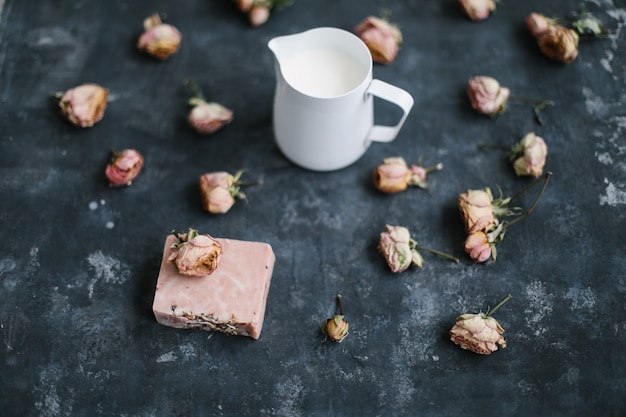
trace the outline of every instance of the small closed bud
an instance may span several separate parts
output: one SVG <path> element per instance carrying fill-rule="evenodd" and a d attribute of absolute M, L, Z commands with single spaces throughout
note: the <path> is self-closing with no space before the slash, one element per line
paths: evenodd
<path fill-rule="evenodd" d="M 503 336 L 504 330 L 496 320 L 491 315 L 512 297 L 509 295 L 492 310 L 488 313 L 470 314 L 465 314 L 458 316 L 453 327 L 449 332 L 451 341 L 458 345 L 462 348 L 479 354 L 488 355 L 498 350 L 498 344 L 502 349 L 507 346 L 506 342 Z"/>
<path fill-rule="evenodd" d="M 111 162 L 106 166 L 105 174 L 109 181 L 109 185 L 112 187 L 116 187 L 126 185 L 130 186 L 132 182 L 139 174 L 144 164 L 144 159 L 140 153 L 133 149 L 127 149 L 120 152 L 113 152 Z"/>
<path fill-rule="evenodd" d="M 269 19 L 270 15 L 270 8 L 265 6 L 255 5 L 248 12 L 248 18 L 250 23 L 253 27 L 257 27 L 265 23 Z"/>
<path fill-rule="evenodd" d="M 555 19 L 548 18 L 542 14 L 536 13 L 531 13 L 525 20 L 526 27 L 532 35 L 536 38 L 544 33 L 551 27 L 555 26 L 557 23 Z"/>
<path fill-rule="evenodd" d="M 492 246 L 488 240 L 487 234 L 481 230 L 469 234 L 466 239 L 464 246 L 465 252 L 470 255 L 473 261 L 477 263 L 481 263 L 486 261 L 493 255 Z"/>
<path fill-rule="evenodd" d="M 242 184 L 240 179 L 244 171 L 238 171 L 234 176 L 227 172 L 219 172 L 207 173 L 201 176 L 199 180 L 199 186 L 204 210 L 214 214 L 222 214 L 228 212 L 235 203 L 235 198 L 246 199 L 245 195 L 241 190 L 241 186 L 253 185 L 257 184 Z"/>
<path fill-rule="evenodd" d="M 424 167 L 414 164 L 410 168 L 402 157 L 391 157 L 384 159 L 382 163 L 374 170 L 372 178 L 375 187 L 380 191 L 391 194 L 403 191 L 409 186 L 417 186 L 421 188 L 427 188 L 426 177 L 430 172 L 443 169 L 443 164 L 440 163 L 434 166 Z"/>
<path fill-rule="evenodd" d="M 471 103 L 472 108 L 483 114 L 494 116 L 502 112 L 506 109 L 506 105 L 510 95 L 510 89 L 501 86 L 497 80 L 491 77 L 483 76 L 478 76 L 470 79 L 467 93 Z"/>
<path fill-rule="evenodd" d="M 339 294 L 336 299 L 339 310 L 339 314 L 338 314 L 331 318 L 326 319 L 321 325 L 321 330 L 324 335 L 332 340 L 336 342 L 341 342 L 347 337 L 349 328 L 349 323 L 345 320 L 343 310 L 342 300 L 342 296 Z"/>
<path fill-rule="evenodd" d="M 571 63 L 578 57 L 578 50 L 579 36 L 576 31 L 559 25 L 549 27 L 549 28 L 538 37 L 537 40 L 540 50 L 547 56 L 552 59 L 565 63 Z"/>
<path fill-rule="evenodd" d="M 476 21 L 486 19 L 496 8 L 496 4 L 494 0 L 457 0 L 461 8 L 462 12 L 472 20 Z"/>
<path fill-rule="evenodd" d="M 210 134 L 214 133 L 232 121 L 234 116 L 233 111 L 225 107 L 218 103 L 212 102 L 207 102 L 202 99 L 195 98 L 190 100 L 190 104 L 193 106 L 188 116 L 188 122 L 198 133 L 205 134 Z"/>
<path fill-rule="evenodd" d="M 96 84 L 83 84 L 63 92 L 55 94 L 56 98 L 60 98 L 59 105 L 64 116 L 75 126 L 84 128 L 92 126 L 103 118 L 107 103 L 109 90 Z"/>
<path fill-rule="evenodd" d="M 161 18 L 156 13 L 144 20 L 144 32 L 140 37 L 137 44 L 138 49 L 158 59 L 165 60 L 178 51 L 183 37 L 176 27 L 171 25 L 162 23 Z"/>
<path fill-rule="evenodd" d="M 548 151 L 545 141 L 540 137 L 531 132 L 526 135 L 512 150 L 509 156 L 513 163 L 515 171 L 518 176 L 531 176 L 538 177 L 542 175 L 545 164 Z"/>
<path fill-rule="evenodd" d="M 354 30 L 356 34 L 366 45 L 371 52 L 373 61 L 382 64 L 391 64 L 395 59 L 398 53 L 399 47 L 402 42 L 402 36 L 401 32 L 397 26 L 384 19 L 372 16 L 369 16 L 357 26 Z"/>
<path fill-rule="evenodd" d="M 179 234 L 172 232 L 179 240 L 171 246 L 174 250 L 168 259 L 168 262 L 173 262 L 177 267 L 180 274 L 189 277 L 203 277 L 212 273 L 218 268 L 220 259 L 222 252 L 222 247 L 220 243 L 207 234 L 198 234 L 198 230 L 190 229 L 187 234 Z"/>

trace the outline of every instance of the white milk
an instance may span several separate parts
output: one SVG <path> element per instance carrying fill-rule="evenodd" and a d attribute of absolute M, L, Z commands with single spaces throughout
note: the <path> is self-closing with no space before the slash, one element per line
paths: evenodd
<path fill-rule="evenodd" d="M 281 62 L 281 69 L 286 81 L 293 87 L 304 94 L 316 97 L 334 97 L 347 93 L 359 85 L 367 75 L 367 69 L 349 54 L 337 50 L 325 48 L 318 48 L 299 52 Z"/>

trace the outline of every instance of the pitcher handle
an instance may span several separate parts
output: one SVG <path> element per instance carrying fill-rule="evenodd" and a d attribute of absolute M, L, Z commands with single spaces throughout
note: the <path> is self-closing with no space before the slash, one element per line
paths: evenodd
<path fill-rule="evenodd" d="M 365 141 L 389 142 L 394 140 L 405 121 L 415 101 L 410 94 L 404 90 L 380 80 L 374 79 L 371 82 L 365 94 L 375 96 L 399 106 L 402 110 L 403 114 L 399 122 L 394 126 L 389 126 L 373 125 Z"/>

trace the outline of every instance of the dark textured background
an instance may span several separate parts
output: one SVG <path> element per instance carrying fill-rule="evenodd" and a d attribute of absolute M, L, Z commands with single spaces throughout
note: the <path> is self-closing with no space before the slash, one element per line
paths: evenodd
<path fill-rule="evenodd" d="M 0 414 L 10 416 L 138 416 L 195 415 L 236 416 L 590 416 L 625 416 L 626 260 L 624 243 L 626 195 L 626 3 L 622 0 L 568 1 L 502 0 L 495 15 L 477 24 L 462 16 L 455 1 L 296 0 L 294 6 L 274 13 L 263 27 L 252 29 L 228 0 L 88 1 L 5 0 L 0 19 L 0 397 Z M 350 30 L 367 15 L 380 15 L 385 9 L 402 30 L 405 42 L 394 64 L 374 67 L 374 76 L 409 90 L 417 102 L 396 142 L 374 145 L 356 164 L 335 173 L 311 173 L 290 164 L 278 151 L 272 139 L 271 110 L 275 81 L 272 56 L 266 46 L 270 38 L 319 26 L 334 26 Z M 184 230 L 191 226 L 214 236 L 270 242 L 277 257 L 261 340 L 166 328 L 155 323 L 151 307 L 164 238 L 173 229 Z M 517 177 L 501 152 L 476 146 L 485 142 L 510 146 L 531 130 L 543 137 L 549 146 L 547 168 L 555 174 L 535 213 L 510 229 L 493 264 L 474 265 L 462 249 L 464 235 L 456 206 L 457 195 L 469 188 L 499 187 L 510 196 L 531 180 Z M 579 58 L 568 66 L 544 58 L 522 23 L 531 11 L 561 16 L 583 7 L 592 12 L 614 33 L 606 39 L 581 41 Z M 457 314 L 485 310 L 510 293 L 514 298 L 495 315 L 506 330 L 507 348 L 485 357 L 462 350 L 447 339 Z M 508 112 L 492 120 L 471 110 L 465 93 L 468 77 L 491 74 L 516 95 L 552 99 L 557 105 L 544 111 L 545 125 L 536 125 L 530 106 L 511 101 Z M 422 244 L 454 254 L 462 260 L 455 265 L 425 253 L 425 268 L 392 275 L 375 247 L 385 223 L 405 225 Z M 247 179 L 262 179 L 263 186 L 247 189 L 248 203 L 239 202 L 226 215 L 214 216 L 202 211 L 196 181 L 203 172 L 243 169 Z M 370 181 L 371 170 L 387 155 L 430 164 L 444 162 L 445 169 L 429 177 L 430 188 L 389 196 L 376 192 Z M 50 95 L 85 82 L 101 83 L 112 93 L 104 119 L 91 129 L 76 129 L 63 119 Z M 188 91 L 181 82 L 191 76 L 209 98 L 235 110 L 235 121 L 213 137 L 200 137 L 186 125 Z M 165 63 L 151 60 L 134 49 L 144 18 L 158 10 L 184 34 L 181 50 Z M 145 156 L 145 169 L 130 188 L 110 189 L 103 174 L 111 149 L 136 148 Z M 334 312 L 334 296 L 341 291 L 352 332 L 342 344 L 325 342 L 317 326 Z M 377 117 L 382 121 L 395 119 L 394 109 L 381 103 Z M 519 202 L 528 206 L 532 195 Z"/>

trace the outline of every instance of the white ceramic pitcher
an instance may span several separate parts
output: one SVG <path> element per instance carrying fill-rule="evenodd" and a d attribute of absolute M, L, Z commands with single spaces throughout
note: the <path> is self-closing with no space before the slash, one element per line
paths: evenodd
<path fill-rule="evenodd" d="M 329 171 L 344 168 L 359 159 L 365 152 L 372 141 L 387 142 L 395 139 L 413 105 L 413 98 L 406 91 L 379 80 L 373 79 L 372 70 L 372 57 L 366 45 L 354 34 L 338 28 L 323 27 L 313 29 L 297 34 L 273 38 L 267 45 L 274 55 L 277 81 L 273 109 L 273 125 L 276 142 L 285 156 L 297 165 L 314 171 Z M 399 106 L 404 114 L 395 126 L 384 126 L 374 125 L 373 95 Z"/>

